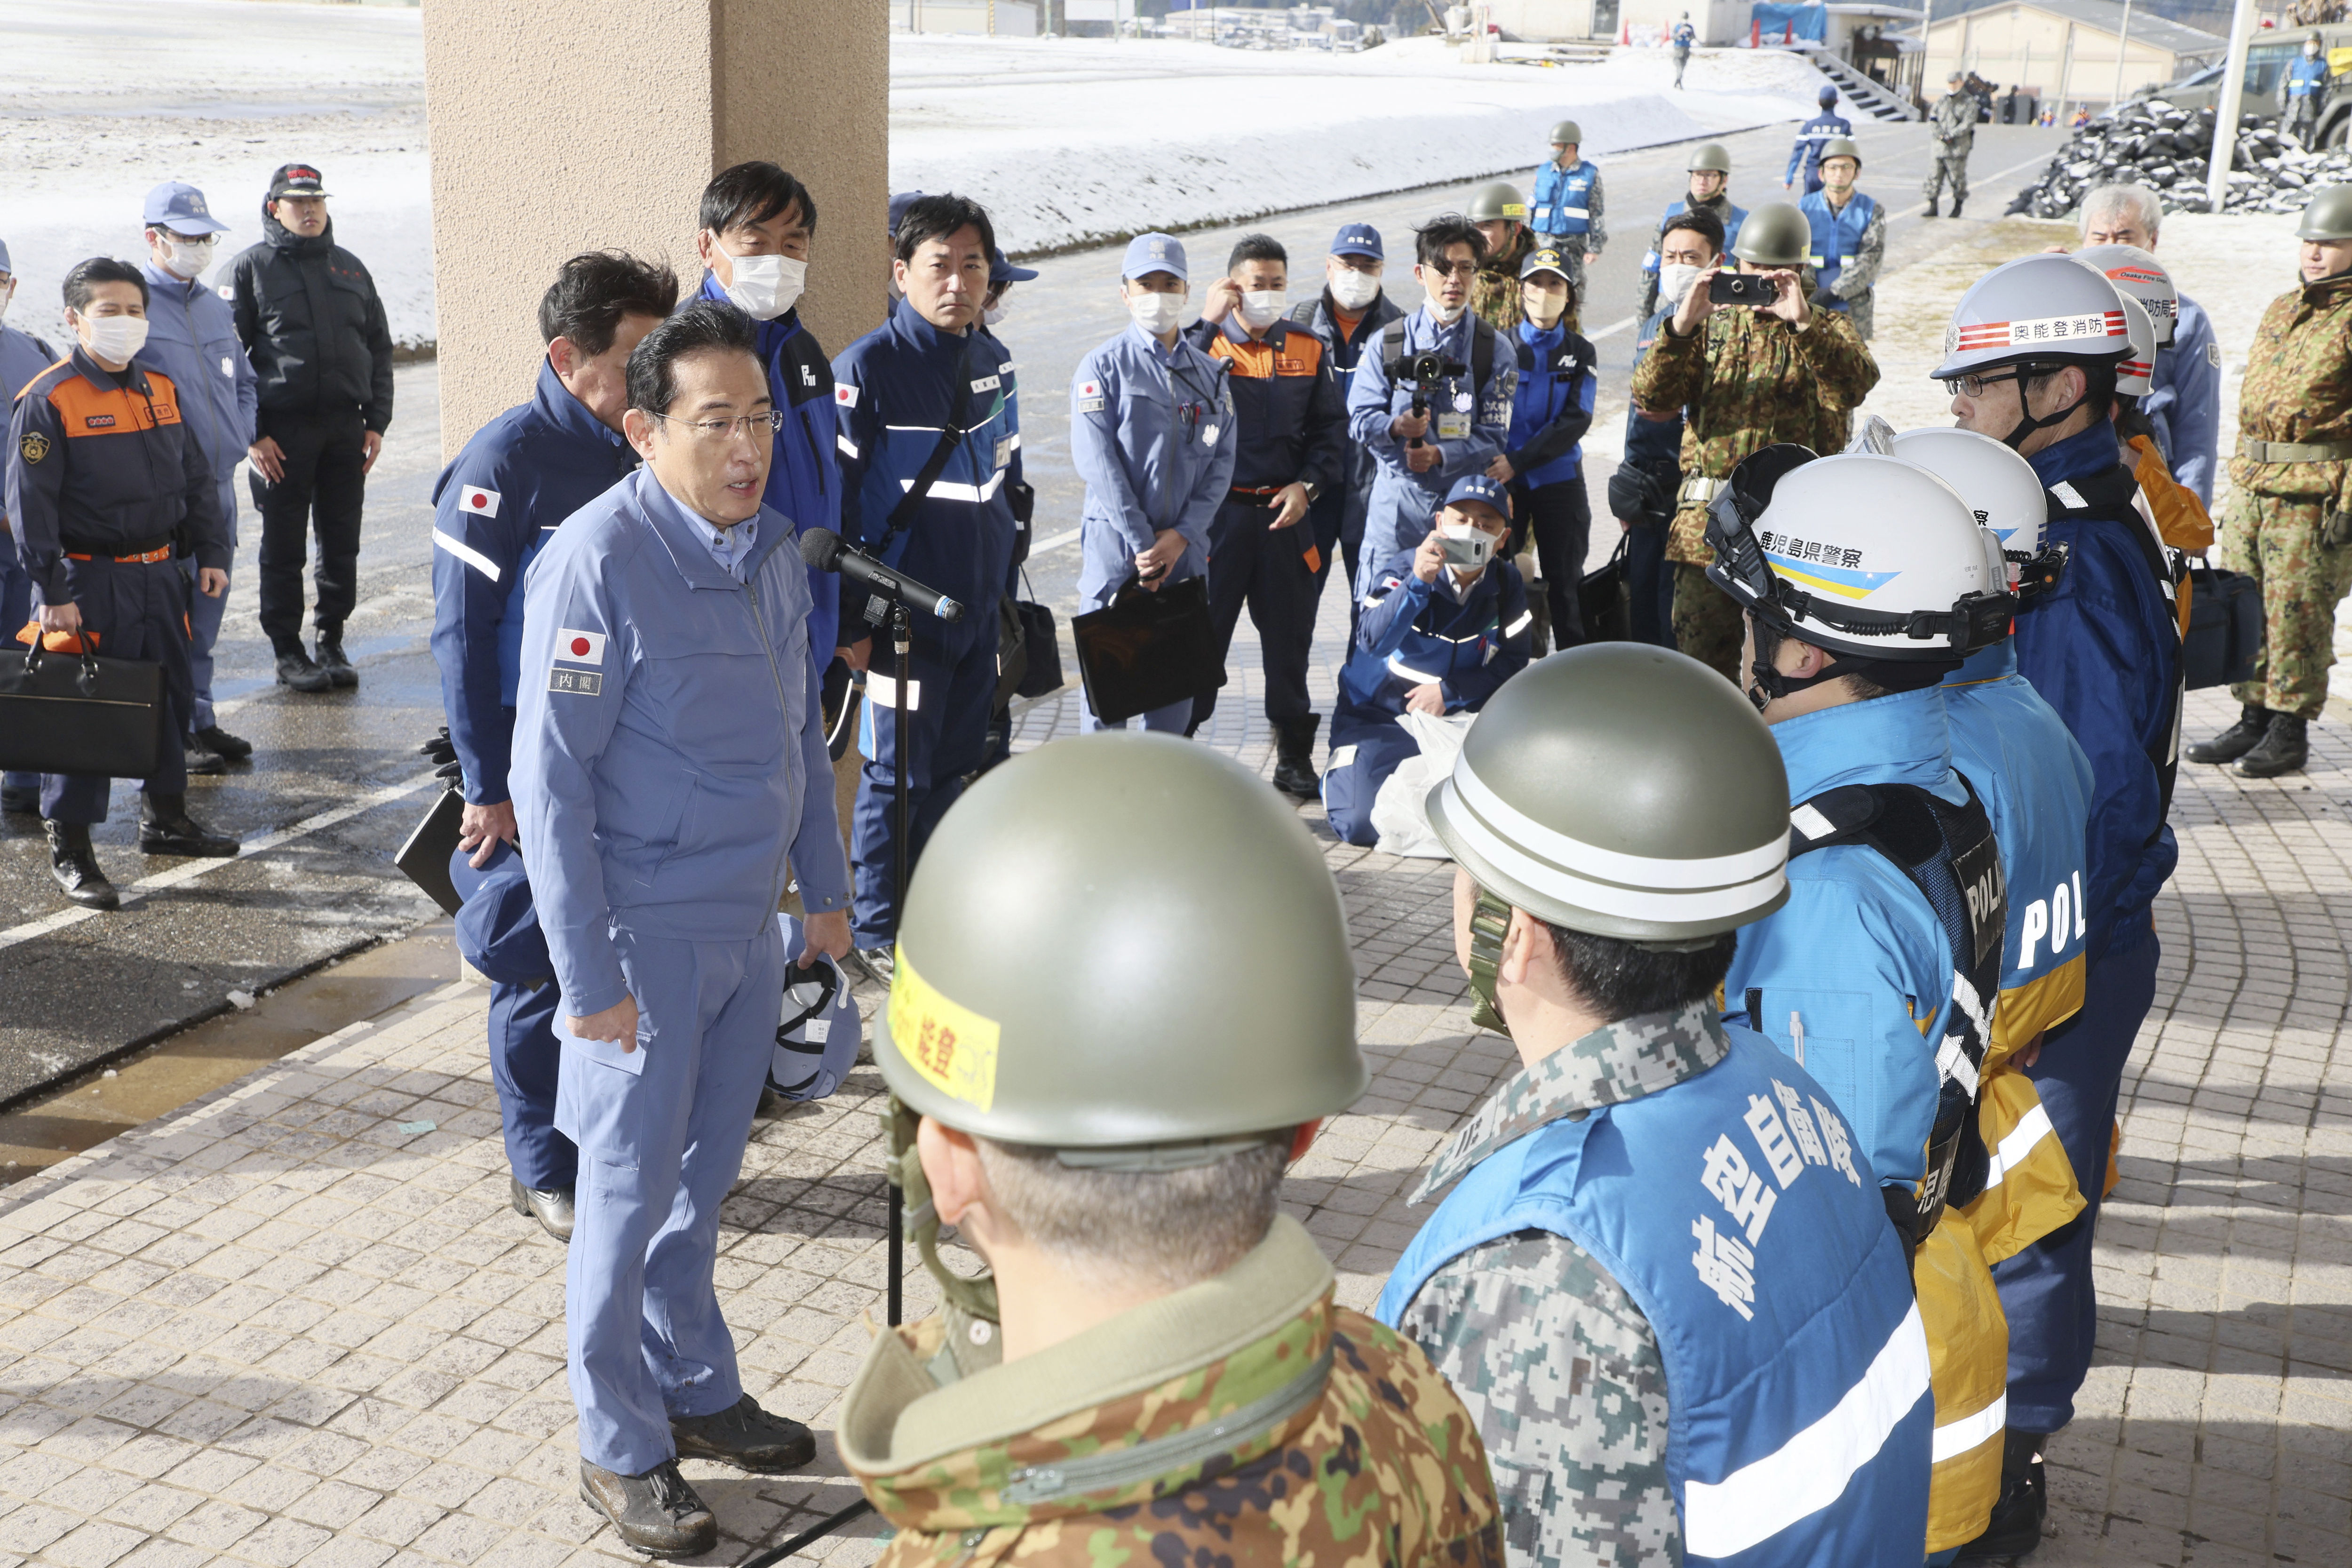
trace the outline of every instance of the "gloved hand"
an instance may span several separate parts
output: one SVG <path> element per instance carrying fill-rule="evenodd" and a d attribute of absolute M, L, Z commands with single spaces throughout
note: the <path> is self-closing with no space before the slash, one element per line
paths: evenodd
<path fill-rule="evenodd" d="M 417 752 L 438 765 L 454 763 L 457 757 L 446 725 L 440 728 L 436 735 L 419 745 Z"/>
<path fill-rule="evenodd" d="M 1832 309 L 1842 302 L 1830 286 L 1822 285 L 1816 288 L 1811 298 L 1811 302 L 1813 307 L 1821 309 Z"/>

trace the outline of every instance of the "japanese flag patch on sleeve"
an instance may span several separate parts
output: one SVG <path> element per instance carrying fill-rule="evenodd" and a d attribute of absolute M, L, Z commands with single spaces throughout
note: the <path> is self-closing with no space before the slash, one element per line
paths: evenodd
<path fill-rule="evenodd" d="M 1077 384 L 1074 395 L 1078 412 L 1099 412 L 1105 407 L 1105 402 L 1101 384 L 1097 381 L 1089 380 Z"/>
<path fill-rule="evenodd" d="M 595 666 L 602 666 L 607 638 L 604 633 L 562 629 L 557 635 L 555 642 L 555 658 L 562 661 Z"/>
<path fill-rule="evenodd" d="M 835 395 L 836 405 L 845 407 L 854 407 L 857 403 L 860 391 L 858 386 L 846 383 L 835 382 Z"/>
<path fill-rule="evenodd" d="M 501 503 L 500 492 L 478 486 L 467 486 L 462 489 L 459 499 L 460 510 L 488 518 L 496 518 Z"/>
<path fill-rule="evenodd" d="M 555 661 L 549 669 L 548 688 L 551 692 L 591 696 L 601 696 L 603 675 L 600 669 L 572 668 L 577 666 L 602 667 L 607 634 L 566 628 L 558 631 L 553 648 Z"/>

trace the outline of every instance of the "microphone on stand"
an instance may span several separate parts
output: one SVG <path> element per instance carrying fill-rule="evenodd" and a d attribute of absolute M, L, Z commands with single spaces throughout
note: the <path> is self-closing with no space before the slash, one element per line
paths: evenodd
<path fill-rule="evenodd" d="M 866 586 L 877 595 L 897 600 L 950 623 L 961 620 L 966 608 L 959 602 L 891 569 L 878 560 L 845 544 L 835 531 L 822 528 L 810 530 L 799 537 L 799 551 L 805 564 L 821 571 L 834 572 Z"/>

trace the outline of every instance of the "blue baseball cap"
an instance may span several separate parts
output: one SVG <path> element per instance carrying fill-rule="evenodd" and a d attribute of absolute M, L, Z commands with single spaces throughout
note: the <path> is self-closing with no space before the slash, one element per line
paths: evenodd
<path fill-rule="evenodd" d="M 484 868 L 472 868 L 468 850 L 453 850 L 448 867 L 452 888 L 463 902 L 456 919 L 456 945 L 467 963 L 491 980 L 507 984 L 530 984 L 552 975 L 552 963 L 536 913 L 520 856 L 511 844 L 500 843 Z"/>
<path fill-rule="evenodd" d="M 990 280 L 992 286 L 1033 280 L 1039 276 L 1038 270 L 1013 265 L 1001 248 L 992 249 Z"/>
<path fill-rule="evenodd" d="M 226 232 L 228 226 L 213 216 L 202 190 L 185 182 L 168 181 L 152 188 L 146 195 L 142 220 L 146 226 L 163 226 L 187 237 Z"/>
<path fill-rule="evenodd" d="M 889 234 L 894 239 L 907 208 L 927 194 L 919 190 L 893 194 L 888 201 L 887 218 Z"/>
<path fill-rule="evenodd" d="M 1189 275 L 1184 248 L 1181 241 L 1165 233 L 1148 233 L 1135 237 L 1128 247 L 1122 262 L 1121 276 L 1127 279 L 1137 279 L 1156 271 L 1168 272 L 1189 284 Z"/>
<path fill-rule="evenodd" d="M 1463 501 L 1475 501 L 1489 506 L 1507 521 L 1512 513 L 1507 491 L 1502 483 L 1483 473 L 1473 472 L 1458 479 L 1448 492 L 1445 504 L 1450 505 Z"/>
<path fill-rule="evenodd" d="M 1378 260 L 1384 260 L 1381 237 L 1376 228 L 1367 224 L 1353 223 L 1341 226 L 1329 247 L 1329 253 L 1335 255 L 1365 257 Z"/>

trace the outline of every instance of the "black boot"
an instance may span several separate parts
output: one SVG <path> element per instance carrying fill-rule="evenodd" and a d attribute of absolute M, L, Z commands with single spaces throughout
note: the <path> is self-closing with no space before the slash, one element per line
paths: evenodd
<path fill-rule="evenodd" d="M 278 654 L 276 658 L 276 677 L 278 683 L 306 693 L 324 692 L 331 689 L 333 682 L 328 673 L 322 669 L 298 646 L 291 651 Z"/>
<path fill-rule="evenodd" d="M 2185 755 L 2191 763 L 2218 764 L 2234 762 L 2254 749 L 2267 734 L 2271 713 L 2261 706 L 2249 704 L 2242 708 L 2241 717 L 2233 725 L 2210 739 L 2192 744 L 2186 749 Z"/>
<path fill-rule="evenodd" d="M 138 844 L 142 853 L 202 858 L 232 858 L 239 852 L 239 840 L 211 833 L 186 815 L 184 795 L 148 795 L 144 796 Z"/>
<path fill-rule="evenodd" d="M 1929 196 L 1927 201 L 1923 216 L 1929 218 L 1936 218 L 1940 216 L 1938 206 L 1938 198 L 1935 196 Z"/>
<path fill-rule="evenodd" d="M 1284 793 L 1310 799 L 1319 795 L 1319 780 L 1312 762 L 1313 748 L 1321 716 L 1310 714 L 1303 718 L 1276 721 L 1276 763 L 1273 777 L 1274 787 Z"/>
<path fill-rule="evenodd" d="M 317 667 L 326 674 L 334 688 L 355 688 L 359 683 L 359 674 L 344 654 L 339 630 L 331 634 L 321 631 L 317 637 Z"/>
<path fill-rule="evenodd" d="M 2269 778 L 2303 771 L 2307 760 L 2307 721 L 2302 717 L 2275 711 L 2270 715 L 2268 729 L 2263 739 L 2236 763 L 2233 771 L 2242 777 Z"/>
<path fill-rule="evenodd" d="M 811 1462 L 815 1451 L 813 1432 L 800 1422 L 764 1411 L 751 1395 L 745 1394 L 730 1408 L 703 1417 L 671 1417 L 672 1438 L 680 1457 L 718 1460 L 752 1473 L 780 1474 Z"/>
<path fill-rule="evenodd" d="M 200 727 L 194 731 L 194 738 L 205 748 L 228 762 L 240 762 L 250 758 L 255 749 L 249 741 L 221 729 L 216 723 Z"/>
<path fill-rule="evenodd" d="M 1952 206 L 1950 216 L 1956 220 L 1961 216 L 1964 198 L 1956 195 Z"/>
<path fill-rule="evenodd" d="M 121 905 L 118 892 L 98 866 L 87 826 L 44 820 L 44 829 L 49 846 L 53 876 L 69 899 L 81 907 L 113 911 Z"/>
<path fill-rule="evenodd" d="M 2001 1488 L 1984 1533 L 1958 1550 L 1958 1563 L 1996 1561 L 2021 1557 L 2038 1549 L 2048 1503 L 2043 1453 L 2048 1436 L 2011 1429 L 2005 1433 Z"/>
<path fill-rule="evenodd" d="M 212 776 L 227 773 L 227 764 L 223 756 L 205 746 L 192 731 L 184 737 L 184 753 L 185 771 L 190 776 Z"/>

